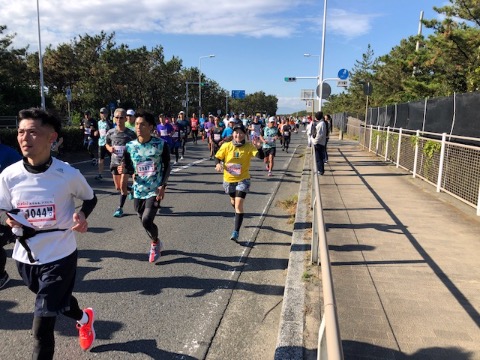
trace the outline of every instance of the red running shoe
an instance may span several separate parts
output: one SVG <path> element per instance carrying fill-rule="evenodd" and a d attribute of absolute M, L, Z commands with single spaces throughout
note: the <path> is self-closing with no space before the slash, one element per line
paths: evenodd
<path fill-rule="evenodd" d="M 95 314 L 93 308 L 87 308 L 83 310 L 88 316 L 88 322 L 82 325 L 78 323 L 76 325 L 79 332 L 79 343 L 82 350 L 87 351 L 91 348 L 95 339 L 95 331 L 93 326 L 95 319 Z"/>

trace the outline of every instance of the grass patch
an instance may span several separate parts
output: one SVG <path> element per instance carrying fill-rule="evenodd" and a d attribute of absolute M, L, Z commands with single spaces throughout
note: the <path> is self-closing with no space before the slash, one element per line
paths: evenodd
<path fill-rule="evenodd" d="M 286 211 L 289 216 L 289 218 L 287 222 L 289 224 L 293 224 L 295 220 L 295 216 L 298 200 L 298 195 L 293 195 L 293 196 L 287 199 L 278 201 L 276 205 L 282 208 L 282 209 Z"/>
<path fill-rule="evenodd" d="M 313 275 L 311 274 L 307 271 L 305 271 L 302 276 L 302 279 L 305 281 L 310 279 Z"/>

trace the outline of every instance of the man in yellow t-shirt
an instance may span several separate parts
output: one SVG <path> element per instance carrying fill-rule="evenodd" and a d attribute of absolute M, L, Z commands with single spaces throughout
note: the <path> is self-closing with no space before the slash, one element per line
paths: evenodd
<path fill-rule="evenodd" d="M 216 166 L 216 171 L 219 172 L 223 171 L 223 186 L 226 194 L 230 195 L 230 201 L 235 210 L 235 226 L 230 239 L 238 242 L 240 228 L 243 221 L 244 213 L 243 204 L 250 187 L 250 159 L 255 156 L 260 159 L 264 159 L 264 153 L 262 149 L 262 142 L 258 139 L 253 139 L 251 143 L 246 143 L 245 139 L 246 135 L 246 130 L 242 123 L 234 125 L 233 130 L 232 141 L 224 143 L 217 152 L 215 156 Z"/>

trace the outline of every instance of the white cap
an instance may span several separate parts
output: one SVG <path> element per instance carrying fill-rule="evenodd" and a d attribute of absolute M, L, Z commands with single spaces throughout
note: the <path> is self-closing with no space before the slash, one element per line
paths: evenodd
<path fill-rule="evenodd" d="M 229 119 L 228 122 L 236 122 L 235 117 L 234 119 L 233 117 Z"/>
<path fill-rule="evenodd" d="M 133 116 L 135 115 L 135 111 L 131 109 L 128 109 L 126 113 L 126 115 Z"/>
<path fill-rule="evenodd" d="M 271 122 L 275 122 L 275 120 L 276 122 L 275 117 L 271 116 L 273 117 L 270 117 L 268 121 Z"/>

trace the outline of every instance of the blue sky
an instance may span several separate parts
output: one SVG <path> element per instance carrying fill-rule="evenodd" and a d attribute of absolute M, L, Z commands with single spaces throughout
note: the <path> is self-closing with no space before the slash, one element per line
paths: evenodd
<path fill-rule="evenodd" d="M 186 67 L 199 67 L 199 57 L 214 54 L 215 58 L 201 59 L 202 72 L 228 90 L 245 90 L 247 94 L 259 91 L 279 97 L 279 113 L 287 113 L 305 109 L 305 102 L 300 100 L 301 89 L 315 89 L 316 79 L 303 79 L 291 84 L 284 81 L 285 76 L 317 76 L 319 71 L 319 57 L 303 57 L 304 52 L 320 56 L 321 50 L 323 11 L 324 0 L 244 0 L 240 1 L 220 0 L 135 0 L 85 0 L 74 2 L 67 2 L 63 0 L 39 0 L 42 47 L 68 42 L 79 34 L 97 34 L 102 30 L 116 33 L 116 43 L 127 43 L 132 49 L 144 45 L 149 48 L 159 45 L 163 46 L 166 57 L 179 56 Z M 324 68 L 324 78 L 336 77 L 339 70 L 343 68 L 350 70 L 371 43 L 376 57 L 387 53 L 403 39 L 417 33 L 420 13 L 423 9 L 425 19 L 437 18 L 438 14 L 432 9 L 449 3 L 444 0 L 327 0 L 326 38 Z M 0 0 L 0 25 L 7 25 L 9 33 L 17 33 L 13 46 L 20 47 L 29 44 L 31 52 L 38 50 L 37 16 L 36 0 Z M 331 83 L 333 94 L 342 90 Z"/>

